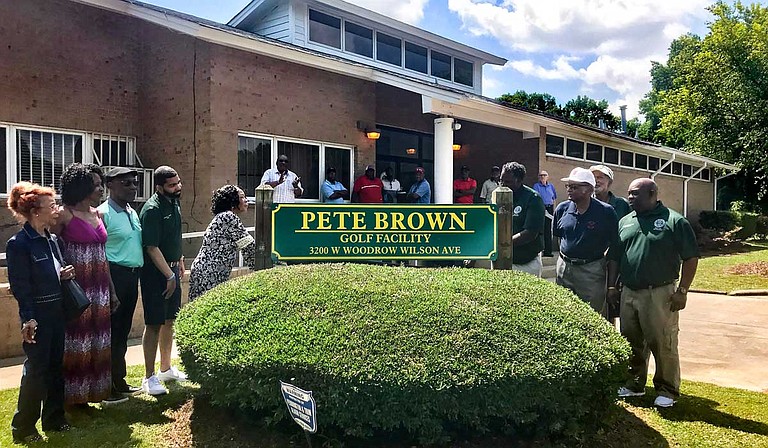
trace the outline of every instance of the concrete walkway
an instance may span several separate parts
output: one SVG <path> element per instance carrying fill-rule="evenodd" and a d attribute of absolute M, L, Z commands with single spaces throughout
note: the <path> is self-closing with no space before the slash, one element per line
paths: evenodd
<path fill-rule="evenodd" d="M 687 308 L 681 312 L 680 327 L 681 372 L 684 379 L 705 382 L 725 386 L 764 392 L 768 393 L 768 297 L 741 297 L 696 293 L 689 293 Z M 22 357 L 0 361 L 0 389 L 16 388 L 20 382 Z M 134 340 L 128 351 L 127 360 L 129 365 L 139 365 L 144 364 L 140 340 Z M 174 357 L 178 356 L 174 345 Z"/>

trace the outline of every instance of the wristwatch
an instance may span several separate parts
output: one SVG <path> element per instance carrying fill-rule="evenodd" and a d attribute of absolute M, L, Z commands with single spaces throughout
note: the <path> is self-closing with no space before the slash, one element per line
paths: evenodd
<path fill-rule="evenodd" d="M 687 294 L 688 290 L 689 289 L 684 287 L 680 286 L 677 289 L 677 291 L 683 294 Z"/>

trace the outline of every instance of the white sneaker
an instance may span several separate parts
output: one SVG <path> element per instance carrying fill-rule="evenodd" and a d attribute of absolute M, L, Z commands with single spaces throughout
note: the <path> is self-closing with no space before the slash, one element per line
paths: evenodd
<path fill-rule="evenodd" d="M 671 398 L 659 395 L 654 401 L 654 405 L 658 407 L 667 408 L 671 407 L 675 404 L 675 400 Z"/>
<path fill-rule="evenodd" d="M 172 366 L 167 371 L 161 371 L 157 374 L 157 378 L 162 381 L 173 381 L 182 382 L 187 381 L 187 375 L 183 372 L 179 370 Z"/>
<path fill-rule="evenodd" d="M 154 396 L 166 394 L 169 392 L 160 382 L 160 381 L 156 375 L 152 375 L 151 377 L 143 379 L 141 388 L 144 393 Z"/>
<path fill-rule="evenodd" d="M 636 392 L 631 390 L 631 389 L 625 387 L 621 387 L 618 391 L 618 397 L 620 398 L 635 397 L 644 396 L 645 392 L 644 391 L 640 392 Z"/>

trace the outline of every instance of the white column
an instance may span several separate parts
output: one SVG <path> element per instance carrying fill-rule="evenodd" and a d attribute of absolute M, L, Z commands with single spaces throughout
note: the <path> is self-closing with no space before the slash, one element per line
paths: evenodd
<path fill-rule="evenodd" d="M 432 188 L 434 203 L 439 204 L 449 204 L 453 203 L 453 152 L 452 148 L 453 142 L 453 130 L 454 118 L 438 118 L 434 120 L 434 180 Z"/>

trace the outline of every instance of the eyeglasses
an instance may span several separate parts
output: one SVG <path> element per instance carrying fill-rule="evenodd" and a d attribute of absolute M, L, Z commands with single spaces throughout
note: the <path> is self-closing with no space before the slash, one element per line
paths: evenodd
<path fill-rule="evenodd" d="M 579 184 L 568 184 L 565 186 L 566 190 L 573 190 L 581 188 L 587 187 L 587 185 Z"/>
<path fill-rule="evenodd" d="M 138 186 L 139 184 L 138 180 L 132 180 L 124 179 L 119 181 L 123 186 L 128 187 L 132 185 L 134 186 Z"/>
<path fill-rule="evenodd" d="M 540 174 L 539 177 L 548 177 L 548 175 L 544 174 Z"/>

